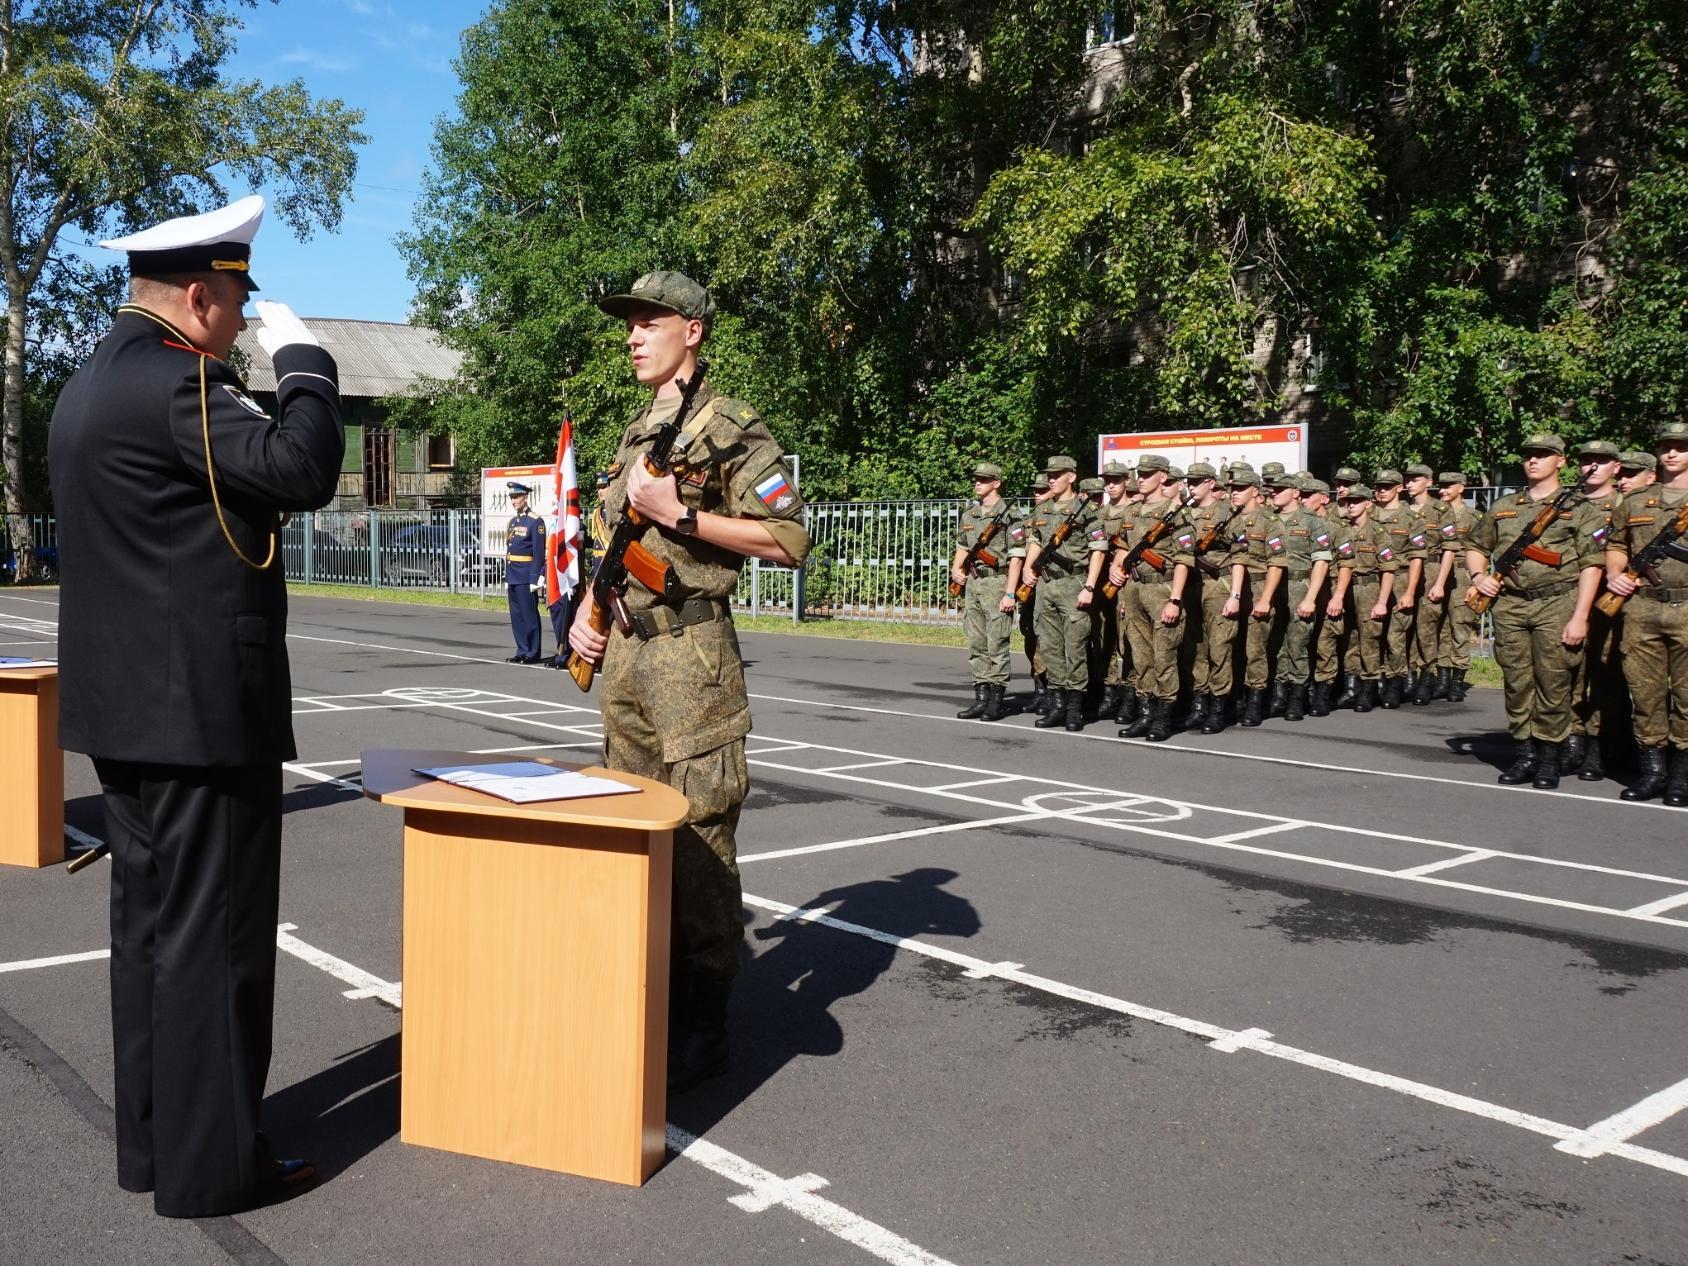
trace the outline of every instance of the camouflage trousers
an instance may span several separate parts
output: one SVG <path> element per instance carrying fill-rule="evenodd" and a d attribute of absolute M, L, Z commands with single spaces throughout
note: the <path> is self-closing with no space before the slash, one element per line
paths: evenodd
<path fill-rule="evenodd" d="M 1132 579 L 1121 593 L 1130 596 L 1125 610 L 1136 673 L 1136 688 L 1140 695 L 1155 699 L 1172 700 L 1179 694 L 1179 666 L 1182 644 L 1188 622 L 1182 607 L 1177 622 L 1169 627 L 1160 619 L 1170 597 L 1170 583 L 1164 580 L 1140 581 Z"/>
<path fill-rule="evenodd" d="M 1272 676 L 1272 648 L 1278 637 L 1283 611 L 1283 581 L 1275 595 L 1270 613 L 1263 619 L 1253 619 L 1248 603 L 1264 591 L 1268 574 L 1250 570 L 1249 575 L 1249 599 L 1245 602 L 1244 613 L 1240 618 L 1246 621 L 1244 683 L 1248 690 L 1260 690 L 1267 688 Z"/>
<path fill-rule="evenodd" d="M 1049 686 L 1058 689 L 1084 691 L 1088 685 L 1088 642 L 1094 615 L 1090 609 L 1079 609 L 1076 604 L 1084 582 L 1084 572 L 1079 571 L 1057 576 L 1044 575 L 1036 589 L 1038 642 L 1045 662 Z"/>
<path fill-rule="evenodd" d="M 1427 595 L 1440 562 L 1432 564 L 1427 565 L 1426 578 L 1416 607 L 1414 630 L 1415 640 L 1410 662 L 1413 672 L 1432 670 L 1438 666 L 1444 625 L 1448 618 L 1447 602 L 1432 602 Z M 1452 572 L 1448 583 L 1452 586 Z"/>
<path fill-rule="evenodd" d="M 1014 615 L 1000 611 L 1000 602 L 1006 591 L 1006 578 L 1002 573 L 970 578 L 965 587 L 964 624 L 972 680 L 976 683 L 1007 686 L 1010 674 L 1010 644 Z"/>
<path fill-rule="evenodd" d="M 1277 662 L 1276 679 L 1292 685 L 1306 685 L 1310 679 L 1311 671 L 1310 653 L 1319 615 L 1318 611 L 1309 619 L 1301 619 L 1296 612 L 1308 595 L 1310 575 L 1289 577 L 1285 619 L 1282 641 Z"/>
<path fill-rule="evenodd" d="M 1314 637 L 1313 676 L 1315 681 L 1326 683 L 1335 682 L 1343 670 L 1343 644 L 1346 639 L 1348 621 L 1345 614 L 1332 619 L 1326 613 L 1322 606 L 1315 618 L 1316 632 Z"/>
<path fill-rule="evenodd" d="M 1502 671 L 1509 730 L 1513 739 L 1562 742 L 1570 732 L 1573 688 L 1585 648 L 1564 646 L 1559 638 L 1576 607 L 1575 591 L 1534 599 L 1503 593 L 1492 606 L 1495 658 Z"/>
<path fill-rule="evenodd" d="M 1129 648 L 1123 615 L 1125 596 L 1122 590 L 1113 600 L 1106 599 L 1105 594 L 1097 593 L 1095 605 L 1098 613 L 1092 637 L 1092 674 L 1096 675 L 1099 668 L 1102 685 L 1109 688 L 1122 685 L 1126 677 L 1126 662 L 1129 657 Z"/>
<path fill-rule="evenodd" d="M 1585 651 L 1573 690 L 1571 733 L 1594 737 L 1601 735 L 1621 736 L 1628 733 L 1630 724 L 1629 709 L 1630 687 L 1626 677 L 1622 651 L 1623 614 L 1614 619 L 1596 608 L 1591 610 Z"/>
<path fill-rule="evenodd" d="M 1034 676 L 1042 676 L 1046 670 L 1038 643 L 1036 628 L 1036 600 L 1034 589 L 1033 599 L 1020 604 L 1016 618 L 1023 640 L 1023 645 L 1030 673 Z"/>
<path fill-rule="evenodd" d="M 1680 751 L 1688 751 L 1688 601 L 1666 603 L 1653 600 L 1643 593 L 1626 603 L 1622 619 L 1622 649 L 1634 706 L 1634 732 L 1637 742 L 1650 747 L 1669 745 Z"/>
<path fill-rule="evenodd" d="M 1201 625 L 1192 674 L 1192 689 L 1198 693 L 1207 693 L 1218 698 L 1226 698 L 1234 685 L 1234 663 L 1238 621 L 1235 617 L 1228 619 L 1221 614 L 1229 596 L 1229 575 L 1216 579 L 1205 579 L 1200 587 L 1199 605 Z"/>
<path fill-rule="evenodd" d="M 748 783 L 743 739 L 751 724 L 739 649 L 730 619 L 687 627 L 679 637 L 662 636 L 646 641 L 613 633 L 600 678 L 605 767 L 662 781 L 686 797 L 688 817 L 673 835 L 671 958 L 677 971 L 726 980 L 738 972 L 742 927 L 742 897 L 734 837 Z"/>
<path fill-rule="evenodd" d="M 1400 604 L 1411 597 L 1410 572 L 1404 567 L 1393 574 L 1394 601 L 1385 621 L 1385 647 L 1383 669 L 1383 677 L 1406 677 L 1410 669 L 1410 650 L 1413 644 L 1418 603 L 1402 611 Z"/>
<path fill-rule="evenodd" d="M 1386 573 L 1354 573 L 1348 593 L 1348 612 L 1353 660 L 1352 671 L 1365 681 L 1381 680 L 1385 670 L 1385 621 L 1371 619 L 1371 612 L 1383 590 Z"/>
<path fill-rule="evenodd" d="M 1471 574 L 1463 564 L 1456 564 L 1448 582 L 1448 590 L 1443 600 L 1444 617 L 1441 622 L 1436 661 L 1438 667 L 1468 670 L 1471 662 L 1471 647 L 1479 618 L 1465 601 L 1465 595 L 1471 584 Z"/>

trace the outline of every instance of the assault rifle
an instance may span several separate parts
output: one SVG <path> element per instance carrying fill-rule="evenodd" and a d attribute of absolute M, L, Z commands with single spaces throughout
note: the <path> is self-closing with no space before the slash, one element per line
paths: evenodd
<path fill-rule="evenodd" d="M 612 622 L 624 635 L 631 632 L 631 619 L 625 604 L 625 593 L 632 578 L 673 606 L 683 597 L 683 588 L 672 568 L 644 549 L 637 540 L 649 522 L 629 504 L 599 558 L 591 578 L 590 592 L 594 602 L 589 623 L 596 632 L 608 635 Z M 700 359 L 690 380 L 679 384 L 682 389 L 679 407 L 672 417 L 659 427 L 648 451 L 641 458 L 649 474 L 660 477 L 668 473 L 673 451 L 704 379 L 707 364 Z M 570 675 L 583 692 L 591 690 L 596 667 L 571 650 L 566 663 Z"/>
<path fill-rule="evenodd" d="M 1007 513 L 1007 508 L 1003 507 L 1001 511 L 989 521 L 967 553 L 962 564 L 962 570 L 967 573 L 977 562 L 993 568 L 998 564 L 999 558 L 987 548 L 994 537 Z M 965 589 L 965 583 L 958 583 L 952 580 L 948 587 L 951 597 L 960 597 Z"/>
<path fill-rule="evenodd" d="M 1057 528 L 1046 547 L 1040 548 L 1037 558 L 1024 569 L 1029 576 L 1015 591 L 1016 600 L 1022 604 L 1031 601 L 1034 590 L 1034 583 L 1041 575 L 1048 558 L 1058 551 L 1072 533 L 1079 517 L 1089 504 L 1084 494 L 1075 494 L 1074 507 L 1067 517 Z"/>
<path fill-rule="evenodd" d="M 1564 490 L 1541 510 L 1520 535 L 1503 551 L 1491 561 L 1490 575 L 1502 576 L 1517 583 L 1516 567 L 1525 559 L 1549 566 L 1558 566 L 1562 560 L 1559 553 L 1538 546 L 1537 541 L 1563 510 L 1578 494 L 1578 488 L 1573 486 Z M 1466 599 L 1467 606 L 1480 616 L 1488 609 L 1494 599 L 1473 586 Z"/>
<path fill-rule="evenodd" d="M 1175 518 L 1182 517 L 1188 506 L 1188 501 L 1181 501 L 1179 507 L 1169 511 L 1149 526 L 1134 545 L 1130 547 L 1122 566 L 1128 577 L 1135 566 L 1140 562 L 1146 563 L 1158 571 L 1164 571 L 1167 561 L 1166 556 L 1154 548 L 1173 528 Z M 1119 588 L 1110 582 L 1103 583 L 1102 590 L 1104 598 L 1111 600 L 1117 596 Z M 1112 544 L 1117 545 L 1118 537 Z"/>
<path fill-rule="evenodd" d="M 1239 514 L 1239 510 L 1233 507 L 1230 513 L 1222 523 L 1214 523 L 1196 540 L 1193 551 L 1197 567 L 1207 576 L 1218 577 L 1221 573 L 1220 566 L 1206 560 L 1204 556 L 1222 536 L 1227 533 L 1231 524 Z"/>
<path fill-rule="evenodd" d="M 1647 584 L 1658 586 L 1662 583 L 1655 567 L 1670 551 L 1672 547 L 1688 530 L 1688 502 L 1685 502 L 1678 512 L 1642 550 L 1634 556 L 1624 574 L 1639 584 L 1644 578 Z M 1608 616 L 1615 617 L 1620 613 L 1629 596 L 1608 591 L 1598 598 L 1595 605 Z"/>

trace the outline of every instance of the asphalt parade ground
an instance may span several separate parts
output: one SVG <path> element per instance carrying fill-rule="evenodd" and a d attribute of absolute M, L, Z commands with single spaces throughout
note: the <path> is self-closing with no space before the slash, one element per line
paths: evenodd
<path fill-rule="evenodd" d="M 971 695 L 962 651 L 769 634 L 742 636 L 756 726 L 748 745 L 753 785 L 739 833 L 747 929 L 744 973 L 733 1000 L 734 1072 L 669 1103 L 669 1162 L 640 1190 L 408 1146 L 397 1139 L 400 1020 L 400 813 L 361 798 L 358 753 L 377 746 L 548 753 L 595 761 L 601 734 L 596 704 L 559 671 L 505 664 L 509 629 L 496 614 L 295 596 L 289 625 L 299 759 L 288 766 L 275 1052 L 264 1119 L 280 1154 L 312 1156 L 325 1181 L 295 1200 L 237 1217 L 171 1223 L 114 1183 L 106 947 L 107 869 L 0 870 L 0 1253 L 5 1262 L 998 1263 L 1684 1263 L 1688 1246 L 1688 812 L 1618 800 L 1619 784 L 1568 782 L 1556 793 L 1496 786 L 1507 747 L 1498 691 L 1474 691 L 1467 701 L 1144 743 L 1097 724 L 1079 734 L 954 719 Z M 57 626 L 54 590 L 0 595 L 0 654 L 51 654 Z M 99 840 L 104 824 L 90 763 L 66 758 L 67 823 L 76 847 Z M 113 613 L 111 653 L 123 654 L 121 613 Z"/>

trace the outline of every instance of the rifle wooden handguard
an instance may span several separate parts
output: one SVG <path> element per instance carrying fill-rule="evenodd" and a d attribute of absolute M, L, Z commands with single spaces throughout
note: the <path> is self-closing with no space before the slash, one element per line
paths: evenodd
<path fill-rule="evenodd" d="M 595 679 L 596 666 L 587 661 L 572 649 L 566 661 L 566 668 L 570 675 L 582 692 L 589 692 Z M 601 604 L 594 602 L 588 618 L 589 625 L 597 632 L 607 636 L 611 628 L 611 615 Z"/>

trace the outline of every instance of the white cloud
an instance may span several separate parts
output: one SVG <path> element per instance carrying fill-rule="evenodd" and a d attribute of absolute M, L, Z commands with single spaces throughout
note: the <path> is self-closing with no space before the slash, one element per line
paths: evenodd
<path fill-rule="evenodd" d="M 352 70 L 358 65 L 354 59 L 313 49 L 298 47 L 279 57 L 278 62 L 283 65 L 300 65 L 324 73 L 340 73 Z"/>
<path fill-rule="evenodd" d="M 349 0 L 348 6 L 354 14 L 364 17 L 391 19 L 397 16 L 391 3 L 374 4 L 366 0 Z"/>

